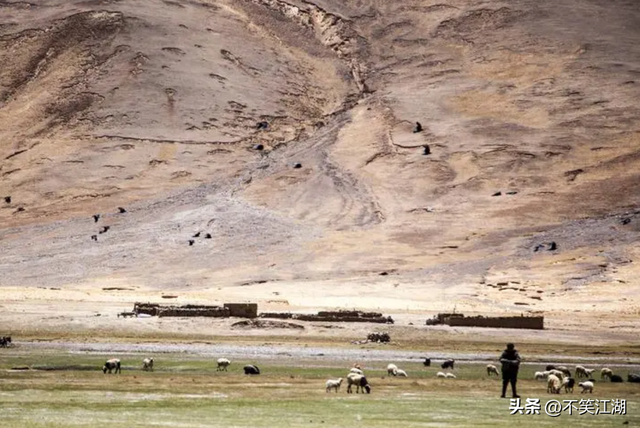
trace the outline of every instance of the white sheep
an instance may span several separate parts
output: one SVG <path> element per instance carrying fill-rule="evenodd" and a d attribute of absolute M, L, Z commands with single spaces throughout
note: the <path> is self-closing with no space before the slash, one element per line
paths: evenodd
<path fill-rule="evenodd" d="M 387 369 L 388 375 L 390 375 L 397 376 L 397 372 L 398 368 L 395 364 L 388 364 Z"/>
<path fill-rule="evenodd" d="M 364 374 L 362 370 L 358 368 L 352 368 L 349 373 L 352 373 L 362 375 Z"/>
<path fill-rule="evenodd" d="M 337 393 L 340 387 L 343 380 L 343 378 L 333 380 L 331 379 L 326 381 L 326 392 L 329 393 L 332 387 L 333 388 L 334 388 L 336 393 Z"/>
<path fill-rule="evenodd" d="M 586 369 L 584 366 L 578 365 L 577 365 L 575 369 L 575 377 L 577 378 L 584 377 L 588 377 L 586 373 Z"/>
<path fill-rule="evenodd" d="M 551 376 L 552 375 L 553 375 L 557 377 L 561 380 L 565 377 L 563 372 L 559 370 L 554 369 L 549 371 Z"/>
<path fill-rule="evenodd" d="M 231 364 L 230 360 L 229 360 L 226 358 L 219 358 L 217 361 L 217 370 L 215 371 L 227 371 L 228 366 Z"/>
<path fill-rule="evenodd" d="M 446 373 L 446 378 L 450 378 L 454 379 L 457 377 L 452 373 Z"/>
<path fill-rule="evenodd" d="M 589 393 L 593 393 L 594 384 L 590 381 L 587 381 L 579 383 L 579 385 L 582 389 L 582 394 L 586 393 L 588 391 Z"/>
<path fill-rule="evenodd" d="M 407 373 L 403 370 L 401 369 L 397 369 L 396 375 L 402 377 L 408 377 Z"/>
<path fill-rule="evenodd" d="M 535 372 L 534 377 L 535 380 L 546 380 L 550 373 L 550 371 L 541 371 L 543 372 L 537 371 L 539 372 Z"/>
<path fill-rule="evenodd" d="M 547 392 L 550 393 L 560 394 L 561 385 L 561 381 L 559 377 L 553 374 L 548 375 L 547 383 L 548 387 L 547 388 Z"/>
<path fill-rule="evenodd" d="M 446 378 L 446 374 L 443 372 L 437 372 L 436 376 L 439 378 Z"/>
<path fill-rule="evenodd" d="M 591 378 L 595 369 L 589 369 L 585 368 L 584 370 L 587 378 Z"/>
<path fill-rule="evenodd" d="M 147 358 L 143 359 L 143 370 L 146 371 L 153 371 L 153 365 L 154 361 L 153 358 Z"/>
<path fill-rule="evenodd" d="M 493 374 L 494 374 L 497 376 L 499 376 L 498 368 L 494 365 L 490 364 L 486 366 L 487 371 L 487 375 L 490 376 Z"/>
<path fill-rule="evenodd" d="M 347 377 L 348 385 L 347 389 L 347 393 L 352 393 L 352 386 L 356 384 L 356 393 L 359 393 L 361 388 L 365 392 L 370 393 L 371 389 L 365 376 L 353 373 L 350 373 Z"/>
<path fill-rule="evenodd" d="M 601 379 L 609 378 L 610 380 L 613 375 L 613 371 L 611 369 L 607 368 L 603 368 L 601 371 Z"/>

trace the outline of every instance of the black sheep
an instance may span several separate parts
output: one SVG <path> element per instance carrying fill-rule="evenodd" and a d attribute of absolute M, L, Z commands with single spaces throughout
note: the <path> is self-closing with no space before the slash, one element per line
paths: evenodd
<path fill-rule="evenodd" d="M 260 371 L 258 367 L 254 365 L 248 365 L 243 368 L 245 375 L 259 375 L 260 373 Z"/>
<path fill-rule="evenodd" d="M 371 390 L 370 384 L 368 382 L 366 378 L 366 377 L 363 376 L 361 379 L 360 386 L 362 388 L 368 393 L 366 394 L 370 394 Z"/>
<path fill-rule="evenodd" d="M 445 360 L 441 365 L 442 369 L 446 369 L 449 368 L 454 369 L 454 365 L 455 361 L 452 359 L 447 359 L 449 360 Z"/>
<path fill-rule="evenodd" d="M 564 383 L 565 391 L 565 392 L 569 393 L 569 392 L 573 393 L 573 389 L 575 385 L 575 379 L 571 377 L 568 377 L 565 384 Z"/>

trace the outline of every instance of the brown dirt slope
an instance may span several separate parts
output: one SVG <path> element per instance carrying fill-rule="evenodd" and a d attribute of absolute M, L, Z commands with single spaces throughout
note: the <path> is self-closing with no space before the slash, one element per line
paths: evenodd
<path fill-rule="evenodd" d="M 637 311 L 636 260 L 640 215 L 640 106 L 640 9 L 631 0 L 403 1 L 157 0 L 142 3 L 131 0 L 75 1 L 51 0 L 37 3 L 0 1 L 0 196 L 11 196 L 11 202 L 0 201 L 0 284 L 8 298 L 20 287 L 43 286 L 97 293 L 105 285 L 117 283 L 150 293 L 169 289 L 197 300 L 278 298 L 300 306 L 392 307 L 398 309 L 537 310 L 596 307 L 609 311 Z M 534 251 L 536 245 L 553 241 L 558 249 Z M 425 128 L 420 134 L 411 132 L 416 120 Z M 432 154 L 421 155 L 426 143 Z"/>

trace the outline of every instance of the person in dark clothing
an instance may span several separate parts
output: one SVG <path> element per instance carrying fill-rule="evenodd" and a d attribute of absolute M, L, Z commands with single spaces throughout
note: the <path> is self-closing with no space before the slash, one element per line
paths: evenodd
<path fill-rule="evenodd" d="M 513 398 L 520 398 L 516 391 L 517 376 L 521 359 L 513 343 L 509 343 L 499 359 L 502 365 L 502 373 L 503 381 L 501 398 L 505 398 L 506 390 L 509 383 L 511 383 L 512 394 Z"/>

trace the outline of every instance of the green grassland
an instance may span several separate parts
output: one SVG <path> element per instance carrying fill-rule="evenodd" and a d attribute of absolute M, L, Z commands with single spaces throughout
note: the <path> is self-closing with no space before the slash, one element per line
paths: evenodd
<path fill-rule="evenodd" d="M 640 384 L 597 382 L 592 399 L 627 399 L 627 415 L 583 415 L 563 413 L 560 417 L 552 418 L 544 413 L 544 403 L 551 398 L 562 400 L 585 398 L 576 387 L 574 394 L 548 395 L 545 383 L 532 380 L 533 372 L 541 368 L 533 365 L 522 366 L 519 385 L 522 398 L 540 398 L 543 408 L 540 415 L 510 415 L 509 400 L 499 398 L 500 380 L 488 377 L 483 364 L 462 364 L 454 370 L 458 379 L 441 379 L 434 377 L 440 367 L 426 367 L 416 362 L 398 364 L 409 373 L 409 378 L 388 377 L 385 370 L 386 362 L 366 362 L 365 370 L 372 387 L 372 394 L 346 394 L 346 381 L 338 393 L 325 393 L 326 379 L 346 376 L 350 365 L 344 361 L 308 360 L 259 360 L 233 361 L 228 372 L 216 372 L 213 358 L 175 353 L 155 355 L 155 372 L 142 372 L 140 355 L 122 355 L 123 371 L 120 375 L 104 375 L 100 369 L 107 356 L 59 351 L 28 351 L 24 349 L 3 349 L 0 355 L 0 427 L 303 427 L 336 427 L 351 426 L 384 427 L 449 427 L 554 426 L 569 422 L 572 427 L 589 426 L 622 426 L 627 420 L 632 427 L 640 424 Z M 258 364 L 263 372 L 260 376 L 244 376 L 242 366 L 247 363 Z M 16 371 L 11 367 L 30 367 L 30 370 Z M 626 371 L 621 369 L 620 374 L 626 377 Z"/>

